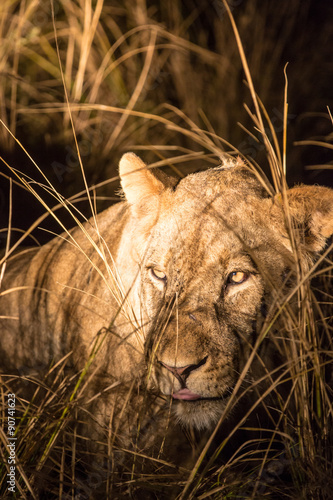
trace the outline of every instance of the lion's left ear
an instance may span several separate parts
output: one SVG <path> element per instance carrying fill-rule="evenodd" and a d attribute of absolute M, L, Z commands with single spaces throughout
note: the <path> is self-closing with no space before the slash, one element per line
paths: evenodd
<path fill-rule="evenodd" d="M 303 185 L 288 190 L 287 195 L 290 214 L 292 223 L 299 235 L 301 241 L 304 245 L 306 250 L 312 252 L 319 252 L 325 247 L 327 240 L 333 233 L 333 190 L 325 187 L 315 186 L 307 186 Z M 274 202 L 281 205 L 282 201 L 281 195 L 276 195 Z"/>
<path fill-rule="evenodd" d="M 158 169 L 150 169 L 138 156 L 133 153 L 125 153 L 122 157 L 119 164 L 119 170 L 121 185 L 127 201 L 131 206 L 132 213 L 137 217 L 141 217 L 147 215 L 154 217 L 158 214 L 160 206 L 161 196 L 168 188 L 172 188 L 177 184 L 177 179 L 167 175 L 162 171 Z"/>
<path fill-rule="evenodd" d="M 136 155 L 133 153 L 127 153 L 122 156 L 119 165 L 119 173 L 123 190 L 127 201 L 132 205 L 134 205 L 140 202 L 147 197 L 152 197 L 160 194 L 165 188 L 163 183 L 158 179 L 154 175 L 147 167 L 145 163 Z"/>

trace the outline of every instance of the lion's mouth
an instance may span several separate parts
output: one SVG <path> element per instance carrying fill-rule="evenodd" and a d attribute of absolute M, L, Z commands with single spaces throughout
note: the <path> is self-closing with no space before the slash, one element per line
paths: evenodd
<path fill-rule="evenodd" d="M 182 388 L 184 389 L 181 389 L 175 393 L 172 394 L 172 397 L 175 399 L 181 400 L 190 401 L 201 399 L 202 399 L 200 395 L 194 393 L 187 388 Z"/>
<path fill-rule="evenodd" d="M 184 401 L 217 401 L 226 400 L 230 394 L 230 393 L 226 392 L 226 393 L 220 396 L 215 396 L 207 397 L 201 396 L 195 393 L 194 393 L 187 388 L 183 388 L 178 391 L 172 394 L 172 398 L 177 400 Z"/>

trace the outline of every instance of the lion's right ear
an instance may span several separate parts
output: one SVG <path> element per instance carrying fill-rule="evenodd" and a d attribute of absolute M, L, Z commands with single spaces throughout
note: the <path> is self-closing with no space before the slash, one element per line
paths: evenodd
<path fill-rule="evenodd" d="M 126 198 L 129 203 L 134 206 L 140 204 L 144 200 L 153 202 L 155 198 L 165 190 L 165 185 L 148 169 L 146 165 L 138 156 L 133 153 L 127 153 L 122 156 L 119 165 L 119 172 L 122 188 Z"/>
<path fill-rule="evenodd" d="M 319 252 L 324 248 L 328 240 L 333 234 L 333 190 L 327 187 L 302 185 L 290 189 L 286 192 L 289 209 L 286 213 L 286 208 L 283 204 L 281 194 L 276 195 L 272 201 L 272 212 L 281 222 L 289 212 L 293 229 L 304 251 L 311 254 Z M 270 201 L 265 201 L 266 205 Z"/>

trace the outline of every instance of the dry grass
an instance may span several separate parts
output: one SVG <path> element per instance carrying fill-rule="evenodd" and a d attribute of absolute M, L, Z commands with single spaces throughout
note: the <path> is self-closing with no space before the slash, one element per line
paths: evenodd
<path fill-rule="evenodd" d="M 20 243 L 28 241 L 35 228 L 51 216 L 62 231 L 74 224 L 79 226 L 110 199 L 110 184 L 115 183 L 115 165 L 120 153 L 129 149 L 144 150 L 148 160 L 181 176 L 200 167 L 218 164 L 222 152 L 246 155 L 266 185 L 268 181 L 256 164 L 263 158 L 265 172 L 272 180 L 271 192 L 285 193 L 288 175 L 287 131 L 289 126 L 287 92 L 278 121 L 266 111 L 256 93 L 274 109 L 275 72 L 300 12 L 301 2 L 294 2 L 293 14 L 287 17 L 288 7 L 271 29 L 277 32 L 283 25 L 278 48 L 268 60 L 274 37 L 262 42 L 268 19 L 274 19 L 274 7 L 258 17 L 254 34 L 246 35 L 249 22 L 258 6 L 254 0 L 230 12 L 225 2 L 214 3 L 215 18 L 210 35 L 202 28 L 207 21 L 199 2 L 187 9 L 178 2 L 147 3 L 140 0 L 119 2 L 53 1 L 54 19 L 48 2 L 4 0 L 0 8 L 0 31 L 3 42 L 0 49 L 0 91 L 1 115 L 0 140 L 3 150 L 34 149 L 43 135 L 42 146 L 51 150 L 55 144 L 67 148 L 65 157 L 53 161 L 44 169 L 31 158 L 27 169 L 4 160 L 3 178 L 11 177 L 9 193 L 15 185 L 32 195 L 43 207 L 43 212 L 22 235 L 15 230 L 15 199 L 10 198 L 5 234 L 7 257 Z M 19 416 L 17 455 L 19 461 L 18 498 L 132 498 L 260 498 L 329 499 L 332 491 L 333 448 L 332 425 L 332 245 L 309 271 L 298 268 L 297 285 L 285 299 L 276 291 L 276 319 L 283 323 L 286 336 L 277 340 L 285 363 L 277 374 L 266 371 L 261 379 L 245 390 L 241 382 L 250 366 L 258 357 L 260 343 L 275 323 L 265 324 L 220 424 L 229 426 L 227 417 L 249 390 L 258 396 L 225 436 L 220 436 L 218 428 L 203 445 L 198 445 L 198 435 L 189 435 L 189 440 L 200 452 L 190 470 L 176 467 L 161 456 L 147 456 L 134 441 L 132 449 L 123 450 L 111 417 L 105 452 L 112 459 L 104 469 L 85 445 L 88 438 L 81 434 L 79 422 L 87 413 L 86 404 L 87 391 L 94 375 L 92 362 L 103 339 L 102 331 L 83 371 L 74 375 L 67 368 L 67 357 L 50 366 L 37 366 L 35 373 L 24 369 L 17 375 L 1 374 L 1 421 L 6 423 L 6 396 L 13 391 L 17 394 L 16 409 Z M 126 292 L 115 275 L 113 292 L 136 329 L 139 324 L 126 303 Z M 103 263 L 98 269 L 103 279 L 110 274 L 109 257 L 103 241 L 91 242 Z M 253 428 L 250 417 L 259 405 L 263 407 L 270 423 L 266 433 Z M 1 452 L 3 464 L 7 461 L 6 425 L 1 428 Z M 2 464 L 0 484 L 2 497 L 7 498 L 7 468 Z M 122 395 L 119 412 L 126 411 L 133 389 Z M 282 400 L 278 390 L 288 382 L 289 396 Z M 242 129 L 233 131 L 239 119 L 250 132 L 248 137 Z M 120 471 L 115 462 L 122 453 L 126 458 Z M 211 81 L 223 82 L 224 93 L 219 87 L 209 85 Z M 268 388 L 262 395 L 261 382 L 269 380 Z M 242 37 L 233 25 L 232 13 L 236 18 Z M 85 213 L 78 203 L 88 199 Z M 264 67 L 268 78 L 258 79 Z M 297 314 L 289 304 L 298 301 Z M 103 392 L 118 390 L 117 383 Z M 241 84 L 244 70 L 248 86 Z M 6 259 L 0 261 L 3 276 Z M 235 110 L 230 103 L 241 103 Z M 100 183 L 91 188 L 87 183 Z"/>

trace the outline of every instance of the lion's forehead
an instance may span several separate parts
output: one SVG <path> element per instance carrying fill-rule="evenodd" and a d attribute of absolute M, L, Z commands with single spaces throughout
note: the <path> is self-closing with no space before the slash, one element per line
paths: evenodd
<path fill-rule="evenodd" d="M 255 174 L 243 165 L 239 167 L 236 162 L 232 168 L 227 168 L 219 167 L 207 170 L 186 176 L 177 186 L 176 193 L 181 198 L 194 198 L 200 203 L 212 203 L 216 199 L 228 204 L 237 200 L 243 200 L 249 197 L 260 199 L 266 199 L 268 194 L 262 183 L 258 179 Z"/>
<path fill-rule="evenodd" d="M 246 250 L 266 246 L 268 236 L 266 231 L 256 228 L 251 232 L 251 224 L 230 225 L 222 218 L 215 214 L 201 213 L 188 218 L 188 214 L 181 212 L 173 213 L 161 218 L 152 232 L 152 237 L 147 256 L 153 263 L 166 267 L 170 262 L 183 270 L 195 268 L 206 274 L 219 267 L 226 268 L 230 266 L 242 268 L 250 263 Z"/>
<path fill-rule="evenodd" d="M 266 213 L 264 217 L 257 202 L 241 199 L 236 203 L 225 197 L 217 203 L 205 203 L 205 200 L 198 201 L 191 196 L 182 200 L 176 200 L 161 212 L 158 220 L 152 232 L 156 241 L 167 247 L 180 247 L 184 249 L 192 242 L 196 242 L 198 248 L 209 245 L 210 248 L 216 247 L 255 246 L 267 240 L 267 234 L 272 230 Z"/>
<path fill-rule="evenodd" d="M 227 243 L 236 240 L 233 231 L 229 229 L 223 220 L 216 214 L 210 214 L 196 211 L 190 204 L 184 203 L 182 206 L 161 215 L 152 233 L 155 242 L 160 244 L 162 248 L 179 248 L 184 250 L 189 246 L 191 242 L 196 241 L 198 247 L 209 244 L 210 246 L 219 245 L 225 240 L 227 246 Z"/>

